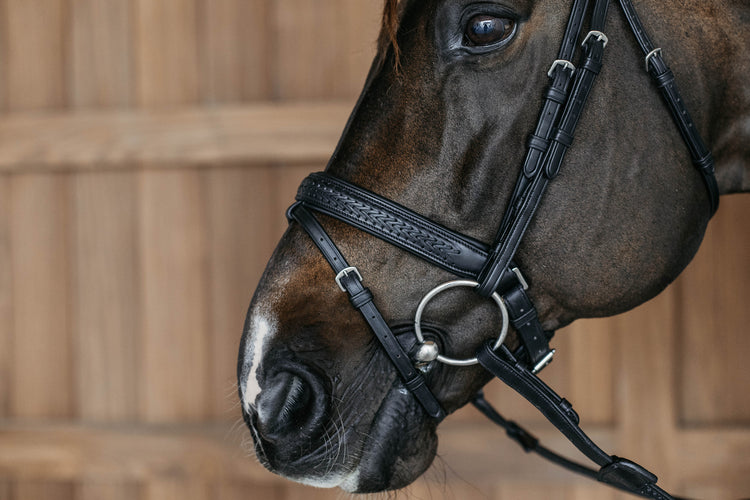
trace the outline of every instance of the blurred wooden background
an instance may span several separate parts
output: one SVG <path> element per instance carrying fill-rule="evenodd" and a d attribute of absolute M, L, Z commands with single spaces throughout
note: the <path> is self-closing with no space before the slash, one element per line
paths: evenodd
<path fill-rule="evenodd" d="M 283 214 L 302 176 L 325 165 L 361 86 L 373 54 L 381 5 L 380 0 L 0 0 L 0 500 L 312 499 L 346 497 L 340 491 L 316 490 L 283 481 L 262 469 L 250 455 L 249 435 L 239 421 L 234 375 L 236 354 L 246 307 L 266 261 L 285 226 Z M 612 452 L 632 457 L 661 474 L 664 485 L 680 494 L 712 499 L 750 496 L 750 372 L 747 368 L 750 283 L 750 197 L 725 198 L 698 257 L 678 282 L 649 304 L 617 318 L 578 322 L 558 335 L 559 357 L 544 377 L 572 401 L 583 417 L 584 426 Z M 625 498 L 527 457 L 469 408 L 442 424 L 440 460 L 403 498 L 583 499 Z M 526 422 L 552 445 L 564 447 L 557 436 L 524 404 L 495 384 L 487 392 L 510 416 Z"/>

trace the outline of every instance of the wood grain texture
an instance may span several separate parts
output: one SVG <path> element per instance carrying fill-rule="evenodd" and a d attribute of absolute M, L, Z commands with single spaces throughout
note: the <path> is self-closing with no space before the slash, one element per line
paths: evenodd
<path fill-rule="evenodd" d="M 670 287 L 649 302 L 627 313 L 612 319 L 616 334 L 617 346 L 616 370 L 618 382 L 616 410 L 620 440 L 616 449 L 610 452 L 619 456 L 631 457 L 649 470 L 656 471 L 661 480 L 660 485 L 670 491 L 675 489 L 679 472 L 673 453 L 677 442 L 674 394 L 672 390 L 674 386 L 675 312 L 675 287 Z"/>
<path fill-rule="evenodd" d="M 273 2 L 268 0 L 199 0 L 198 7 L 200 13 L 201 41 L 200 47 L 201 59 L 201 96 L 204 103 L 222 103 L 268 99 L 272 98 L 272 69 L 273 39 L 270 35 L 269 30 Z"/>
<path fill-rule="evenodd" d="M 108 480 L 105 478 L 92 478 L 84 480 L 77 484 L 76 491 L 76 500 L 140 500 L 143 498 L 142 489 L 142 485 L 133 482 L 114 480 Z"/>
<path fill-rule="evenodd" d="M 70 317 L 70 196 L 69 179 L 60 175 L 24 175 L 11 177 L 11 200 L 10 204 L 13 313 L 10 389 L 10 415 L 18 417 L 51 418 L 73 416 L 75 391 L 72 372 Z"/>
<path fill-rule="evenodd" d="M 138 251 L 136 180 L 134 173 L 121 172 L 85 173 L 73 177 L 74 187 L 73 217 L 75 238 L 73 327 L 79 416 L 88 421 L 113 421 L 134 419 L 138 413 L 138 385 L 141 375 L 138 343 L 141 325 L 140 282 Z"/>
<path fill-rule="evenodd" d="M 65 26 L 68 14 L 68 0 L 5 0 L 5 24 L 2 28 L 6 42 L 4 63 L 6 83 L 7 109 L 14 111 L 60 108 L 66 106 L 66 81 L 65 58 L 67 39 L 65 35 Z"/>
<path fill-rule="evenodd" d="M 70 424 L 49 422 L 33 424 L 5 421 L 0 429 L 0 477 L 9 477 L 32 481 L 50 480 L 60 482 L 103 481 L 120 484 L 126 487 L 153 479 L 174 477 L 185 478 L 201 478 L 210 483 L 229 481 L 251 482 L 257 484 L 277 484 L 278 478 L 265 470 L 248 454 L 248 450 L 237 441 L 227 439 L 228 425 L 178 425 L 155 427 L 148 425 L 108 425 Z"/>
<path fill-rule="evenodd" d="M 12 491 L 12 500 L 30 500 L 34 499 L 55 500 L 76 500 L 74 483 L 53 481 L 25 481 L 21 480 L 16 482 L 13 486 Z"/>
<path fill-rule="evenodd" d="M 750 295 L 750 224 L 747 217 L 750 212 L 750 196 L 735 195 L 722 198 L 721 207 L 709 226 L 706 236 L 697 256 L 677 282 L 679 298 L 679 356 L 677 367 L 680 378 L 678 389 L 681 422 L 686 426 L 717 425 L 750 425 L 750 397 L 740 397 L 732 390 L 726 390 L 728 383 L 731 387 L 744 388 L 745 394 L 750 388 L 750 372 L 747 368 L 747 354 L 750 350 L 750 338 L 747 334 L 750 323 L 750 310 L 747 306 Z"/>
<path fill-rule="evenodd" d="M 322 167 L 330 156 L 346 122 L 352 103 L 346 100 L 327 103 L 263 104 L 248 106 L 132 112 L 124 111 L 98 112 L 79 112 L 75 114 L 19 114 L 0 116 L 0 172 L 59 171 L 132 169 L 143 163 L 153 168 L 178 168 L 243 163 L 261 164 L 270 163 L 318 163 Z"/>
<path fill-rule="evenodd" d="M 139 382 L 142 418 L 150 422 L 199 421 L 208 415 L 209 345 L 207 333 L 208 313 L 206 266 L 207 252 L 205 210 L 205 192 L 198 171 L 145 171 L 139 174 L 139 250 L 142 261 L 141 274 L 141 309 L 143 313 L 140 344 L 141 376 Z"/>
<path fill-rule="evenodd" d="M 211 498 L 217 500 L 248 500 L 249 497 L 260 499 L 282 499 L 287 500 L 284 485 L 280 484 L 267 485 L 246 481 L 234 480 L 236 481 L 225 481 L 214 484 L 211 493 Z"/>
<path fill-rule="evenodd" d="M 173 0 L 167 1 L 133 0 L 135 8 L 134 27 L 135 38 L 136 102 L 141 107 L 164 107 L 197 103 L 199 99 L 198 11 L 195 0 Z"/>
<path fill-rule="evenodd" d="M 362 88 L 367 72 L 375 53 L 382 3 L 369 0 L 331 0 L 324 3 L 314 0 L 279 0 L 274 3 L 274 28 L 276 47 L 276 97 L 280 99 L 321 99 L 335 97 L 357 96 Z"/>
<path fill-rule="evenodd" d="M 133 2 L 129 0 L 76 0 L 71 3 L 70 30 L 72 39 L 68 70 L 70 74 L 70 104 L 76 108 L 87 107 L 126 107 L 133 104 L 133 84 L 134 78 L 132 50 L 133 18 Z"/>
<path fill-rule="evenodd" d="M 210 323 L 205 334 L 209 338 L 211 355 L 209 412 L 214 418 L 236 420 L 241 417 L 238 404 L 236 377 L 237 352 L 247 309 L 253 291 L 257 284 L 274 247 L 274 240 L 271 222 L 276 214 L 272 212 L 271 193 L 268 188 L 271 183 L 272 168 L 227 168 L 207 170 L 203 175 L 207 191 L 207 222 Z"/>
<path fill-rule="evenodd" d="M 8 176 L 0 175 L 0 343 L 3 347 L 0 351 L 0 418 L 8 417 L 10 400 L 10 385 L 12 354 L 13 309 L 12 302 L 12 266 L 10 250 L 11 245 L 10 238 L 10 181 Z"/>
<path fill-rule="evenodd" d="M 143 500 L 209 500 L 209 486 L 198 476 L 197 478 L 177 477 L 167 477 L 152 479 L 145 483 L 142 496 Z"/>

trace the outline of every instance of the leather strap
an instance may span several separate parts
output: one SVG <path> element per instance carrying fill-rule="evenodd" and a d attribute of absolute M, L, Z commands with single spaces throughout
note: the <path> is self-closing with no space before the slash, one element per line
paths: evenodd
<path fill-rule="evenodd" d="M 480 285 L 477 290 L 482 296 L 489 296 L 496 291 L 503 273 L 513 258 L 528 227 L 537 209 L 548 184 L 559 172 L 567 149 L 571 146 L 575 130 L 596 77 L 600 70 L 604 46 L 607 40 L 600 37 L 587 37 L 583 47 L 582 61 L 577 69 L 573 86 L 558 125 L 551 138 L 550 144 L 543 159 L 541 171 L 530 182 L 528 188 L 521 192 L 516 191 L 517 199 L 513 199 L 509 205 L 516 209 L 506 213 L 491 253 L 479 277 Z M 592 31 L 602 31 L 605 22 L 608 2 L 604 0 L 597 0 L 592 17 L 591 26 Z"/>
<path fill-rule="evenodd" d="M 427 413 L 439 421 L 446 414 L 374 304 L 371 292 L 363 286 L 359 272 L 350 266 L 314 216 L 306 207 L 334 217 L 399 247 L 459 276 L 480 281 L 479 292 L 488 296 L 497 291 L 503 296 L 522 345 L 514 355 L 503 345 L 496 354 L 490 343 L 481 347 L 476 357 L 482 365 L 529 401 L 583 453 L 601 468 L 597 470 L 577 464 L 541 446 L 536 438 L 516 424 L 501 417 L 479 394 L 473 403 L 528 451 L 532 451 L 569 469 L 623 490 L 656 500 L 675 500 L 656 485 L 657 477 L 634 462 L 606 454 L 579 428 L 579 418 L 569 403 L 534 375 L 552 352 L 548 344 L 552 332 L 544 332 L 521 277 L 512 271 L 512 259 L 550 181 L 558 175 L 567 150 L 572 144 L 576 127 L 595 79 L 600 70 L 606 38 L 602 33 L 609 4 L 608 0 L 596 0 L 578 68 L 573 74 L 571 60 L 589 2 L 585 0 L 575 0 L 558 56 L 549 73 L 551 80 L 537 126 L 528 143 L 529 149 L 517 184 L 492 247 L 439 225 L 389 200 L 324 173 L 313 174 L 301 183 L 296 202 L 287 214 L 306 230 L 336 273 L 336 282 L 346 291 L 353 306 L 362 313 L 402 378 L 406 387 L 413 392 Z M 647 36 L 630 0 L 619 0 L 645 57 L 648 69 L 661 91 L 707 187 L 713 215 L 718 205 L 718 191 L 711 157 L 684 105 L 671 72 Z"/>
<path fill-rule="evenodd" d="M 319 249 L 336 274 L 336 281 L 347 293 L 353 306 L 360 311 L 399 373 L 406 388 L 412 392 L 429 416 L 440 422 L 445 416 L 445 412 L 427 385 L 422 373 L 416 368 L 375 305 L 370 290 L 363 286 L 359 272 L 351 268 L 344 257 L 312 213 L 300 204 L 295 204 L 287 212 L 288 216 L 299 223 L 305 230 Z"/>
<path fill-rule="evenodd" d="M 333 217 L 390 243 L 460 277 L 478 280 L 479 273 L 488 257 L 487 245 L 435 223 L 388 199 L 325 173 L 312 173 L 300 185 L 297 195 L 298 204 Z M 498 286 L 507 303 L 511 320 L 516 329 L 524 349 L 521 354 L 537 372 L 551 361 L 549 342 L 552 334 L 543 331 L 534 306 L 524 289 L 511 265 L 501 275 Z M 547 181 L 544 176 L 538 176 L 537 180 Z"/>
<path fill-rule="evenodd" d="M 717 211 L 719 203 L 719 192 L 716 179 L 713 159 L 686 107 L 675 81 L 674 75 L 662 57 L 661 49 L 655 49 L 633 5 L 631 0 L 619 0 L 623 11 L 639 46 L 646 57 L 647 69 L 660 91 L 680 132 L 682 137 L 688 148 L 694 165 L 701 174 L 708 192 L 712 216 Z"/>
<path fill-rule="evenodd" d="M 588 0 L 576 0 L 573 4 L 557 59 L 548 73 L 552 81 L 546 92 L 545 97 L 535 130 L 529 139 L 529 147 L 522 170 L 515 187 L 512 200 L 519 199 L 533 178 L 538 173 L 548 146 L 553 127 L 557 123 L 560 112 L 567 99 L 570 85 L 575 69 L 571 62 L 577 45 L 577 40 L 581 31 L 584 17 L 588 4 Z M 510 203 L 503 222 L 507 221 L 515 207 Z M 503 232 L 503 224 L 501 223 L 499 234 Z"/>
<path fill-rule="evenodd" d="M 485 244 L 444 227 L 392 201 L 323 172 L 312 174 L 302 181 L 296 197 L 298 201 L 318 212 L 328 215 L 390 243 L 460 277 L 475 279 L 487 258 L 488 248 Z"/>

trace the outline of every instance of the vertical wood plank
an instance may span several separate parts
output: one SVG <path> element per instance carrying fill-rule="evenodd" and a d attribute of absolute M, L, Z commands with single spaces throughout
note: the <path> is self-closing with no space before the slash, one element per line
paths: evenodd
<path fill-rule="evenodd" d="M 175 477 L 161 477 L 147 481 L 144 486 L 143 500 L 206 500 L 210 498 L 210 492 L 208 486 L 199 478 Z"/>
<path fill-rule="evenodd" d="M 747 354 L 750 350 L 750 338 L 747 334 L 750 317 L 748 302 L 750 295 L 750 226 L 746 220 L 750 209 L 750 196 L 735 195 L 722 198 L 722 206 L 710 224 L 705 238 L 697 256 L 677 282 L 680 304 L 679 372 L 681 376 L 679 390 L 680 417 L 683 423 L 690 425 L 750 425 L 750 398 L 746 397 L 750 382 L 750 371 L 746 367 Z"/>
<path fill-rule="evenodd" d="M 87 479 L 76 488 L 75 500 L 140 500 L 142 493 L 140 486 L 136 483 L 126 482 L 118 480 L 101 480 Z"/>
<path fill-rule="evenodd" d="M 212 499 L 219 500 L 247 500 L 250 498 L 268 500 L 291 500 L 286 497 L 284 487 L 281 482 L 269 485 L 246 482 L 225 481 L 215 485 L 212 489 Z"/>
<path fill-rule="evenodd" d="M 7 87 L 9 75 L 8 74 L 7 62 L 2 63 L 4 64 L 0 64 L 0 112 L 7 112 Z M 0 0 L 0 33 L 8 33 L 8 27 L 7 6 L 5 0 Z M 0 36 L 0 61 L 6 61 L 8 60 L 8 55 L 7 36 Z"/>
<path fill-rule="evenodd" d="M 38 499 L 51 500 L 75 500 L 75 489 L 74 484 L 69 482 L 49 481 L 32 481 L 22 480 L 16 482 L 13 486 L 13 500 L 34 500 Z"/>
<path fill-rule="evenodd" d="M 72 415 L 73 404 L 69 314 L 69 183 L 66 175 L 16 175 L 11 178 L 11 230 L 12 286 L 14 309 L 12 349 L 13 371 L 11 375 L 11 415 L 18 417 L 66 417 Z"/>
<path fill-rule="evenodd" d="M 615 338 L 613 334 L 613 320 L 608 318 L 579 320 L 559 332 L 552 344 L 559 347 L 559 356 L 568 358 L 568 371 L 567 392 L 576 409 L 582 417 L 582 424 L 612 425 L 615 420 L 614 402 L 615 398 Z"/>
<path fill-rule="evenodd" d="M 86 420 L 105 421 L 132 420 L 138 414 L 137 385 L 140 373 L 137 352 L 140 324 L 137 249 L 137 227 L 136 185 L 134 173 L 82 173 L 75 176 L 74 216 L 76 231 L 74 328 L 79 415 Z"/>
<path fill-rule="evenodd" d="M 129 106 L 132 102 L 132 90 L 133 76 L 131 52 L 132 38 L 132 2 L 128 0 L 75 0 L 71 6 L 72 33 L 71 56 L 71 78 L 70 101 L 75 107 L 94 106 Z"/>
<path fill-rule="evenodd" d="M 6 60 L 2 63 L 6 67 L 7 87 L 7 108 L 14 111 L 64 107 L 65 102 L 66 87 L 65 70 L 65 48 L 66 38 L 64 33 L 67 14 L 67 0 L 5 0 L 6 18 Z"/>
<path fill-rule="evenodd" d="M 10 244 L 10 185 L 9 177 L 5 175 L 0 175 L 0 347 L 0 397 L 0 418 L 8 416 L 10 395 L 10 379 L 11 371 L 10 366 L 11 360 L 12 320 L 11 269 Z"/>
<path fill-rule="evenodd" d="M 236 420 L 239 416 L 236 383 L 236 368 L 237 350 L 246 312 L 253 292 L 276 243 L 272 236 L 273 205 L 271 201 L 272 183 L 270 168 L 239 168 L 213 169 L 205 173 L 208 193 L 209 265 L 211 320 L 207 334 L 210 339 L 212 356 L 211 381 L 211 412 L 215 417 Z"/>
<path fill-rule="evenodd" d="M 173 0 L 169 1 L 135 0 L 135 43 L 137 84 L 137 103 L 143 107 L 154 107 L 174 105 L 183 105 L 197 102 L 199 93 L 197 19 L 196 0 Z"/>
<path fill-rule="evenodd" d="M 197 421 L 207 415 L 208 391 L 207 290 L 206 276 L 205 199 L 199 172 L 192 170 L 169 171 L 165 170 L 145 171 L 139 174 L 140 205 L 139 209 L 140 251 L 142 262 L 142 311 L 143 315 L 141 349 L 142 374 L 140 388 L 142 417 L 149 422 L 182 421 Z"/>
<path fill-rule="evenodd" d="M 201 57 L 202 100 L 213 103 L 267 99 L 272 96 L 272 87 L 271 60 L 273 35 L 270 27 L 271 0 L 201 0 L 200 5 L 201 39 L 200 43 Z"/>
<path fill-rule="evenodd" d="M 356 97 L 362 88 L 368 69 L 376 51 L 376 42 L 379 26 L 382 3 L 369 0 L 333 0 L 323 3 L 316 0 L 280 0 L 275 3 L 275 26 L 277 54 L 276 81 L 277 97 L 284 99 Z"/>
<path fill-rule="evenodd" d="M 669 287 L 654 299 L 627 313 L 613 318 L 617 329 L 617 411 L 620 437 L 618 449 L 610 452 L 624 457 L 634 457 L 637 462 L 658 475 L 661 486 L 671 492 L 676 484 L 674 473 L 678 468 L 679 457 L 672 454 L 676 437 L 676 421 L 674 392 L 675 382 L 674 372 L 675 352 L 675 311 L 676 299 L 674 287 Z"/>

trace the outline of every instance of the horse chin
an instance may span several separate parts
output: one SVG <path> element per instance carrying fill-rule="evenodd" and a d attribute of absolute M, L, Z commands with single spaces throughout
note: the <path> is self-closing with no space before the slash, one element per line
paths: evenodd
<path fill-rule="evenodd" d="M 424 412 L 416 400 L 398 381 L 388 392 L 376 414 L 369 432 L 362 446 L 362 457 L 355 472 L 339 485 L 344 490 L 353 493 L 372 493 L 403 488 L 413 482 L 431 465 L 437 450 L 436 424 L 425 416 Z"/>

